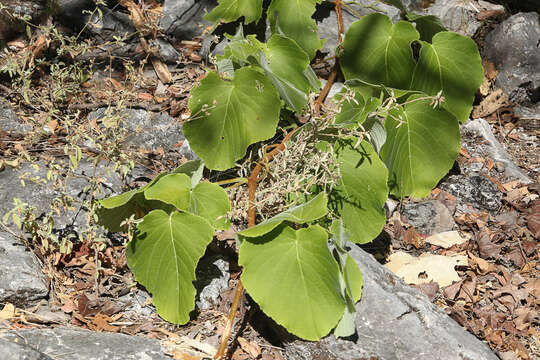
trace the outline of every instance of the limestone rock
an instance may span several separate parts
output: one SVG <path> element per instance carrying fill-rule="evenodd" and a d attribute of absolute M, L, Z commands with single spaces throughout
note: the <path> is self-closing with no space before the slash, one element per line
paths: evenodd
<path fill-rule="evenodd" d="M 24 359 L 22 350 L 11 345 L 13 343 L 24 344 L 42 354 L 42 357 L 30 357 L 30 359 L 43 360 L 58 357 L 60 353 L 63 360 L 129 360 L 171 359 L 164 355 L 159 344 L 156 340 L 135 336 L 112 333 L 103 333 L 73 328 L 52 328 L 47 329 L 25 329 L 14 331 L 9 331 L 0 335 L 0 354 L 9 354 L 7 359 Z"/>
<path fill-rule="evenodd" d="M 499 72 L 495 84 L 508 95 L 511 101 L 526 105 L 530 105 L 540 101 L 540 50 L 539 46 L 540 36 L 539 15 L 535 12 L 515 14 L 500 24 L 488 34 L 485 40 L 485 55 L 488 60 L 492 61 Z"/>
<path fill-rule="evenodd" d="M 33 254 L 29 252 L 21 241 L 10 234 L 5 232 L 0 232 L 0 303 L 11 303 L 20 308 L 25 308 L 48 295 L 48 289 L 46 283 L 46 278 L 41 271 L 41 267 Z"/>

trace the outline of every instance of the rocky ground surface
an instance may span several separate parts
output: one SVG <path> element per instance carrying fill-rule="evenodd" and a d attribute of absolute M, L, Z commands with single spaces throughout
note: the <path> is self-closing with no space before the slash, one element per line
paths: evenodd
<path fill-rule="evenodd" d="M 4 1 L 0 15 L 0 43 L 7 45 L 0 57 L 0 314 L 0 353 L 3 359 L 209 359 L 215 354 L 240 272 L 234 252 L 234 229 L 219 234 L 197 268 L 197 308 L 190 323 L 179 328 L 158 318 L 148 293 L 135 283 L 124 256 L 125 236 L 107 233 L 94 223 L 95 200 L 144 184 L 161 171 L 173 169 L 180 163 L 196 157 L 182 134 L 182 121 L 187 118 L 187 95 L 211 64 L 206 61 L 223 48 L 223 40 L 206 34 L 210 26 L 201 17 L 216 4 L 211 0 L 186 0 L 144 1 L 147 26 L 143 32 L 151 49 L 145 49 L 137 35 L 118 41 L 119 36 L 137 31 L 127 1 L 96 11 L 92 0 L 59 0 L 52 9 L 46 0 Z M 540 237 L 540 28 L 536 1 L 516 1 L 408 0 L 404 4 L 416 12 L 439 16 L 446 28 L 474 38 L 482 53 L 486 80 L 478 92 L 471 119 L 461 127 L 462 147 L 455 166 L 426 200 L 388 199 L 386 229 L 373 243 L 350 249 L 364 275 L 364 296 L 357 305 L 356 336 L 340 340 L 331 335 L 317 343 L 295 339 L 262 314 L 251 300 L 245 299 L 233 332 L 233 359 L 540 359 L 539 315 L 540 291 L 538 244 Z M 323 3 L 317 12 L 320 36 L 328 39 L 315 69 L 323 80 L 328 75 L 337 38 L 336 18 L 330 4 Z M 361 0 L 343 8 L 346 27 L 360 15 L 378 10 L 398 21 L 399 11 L 388 5 Z M 42 26 L 24 34 L 26 26 L 12 14 L 27 15 L 27 20 Z M 57 31 L 45 31 L 52 24 Z"/>

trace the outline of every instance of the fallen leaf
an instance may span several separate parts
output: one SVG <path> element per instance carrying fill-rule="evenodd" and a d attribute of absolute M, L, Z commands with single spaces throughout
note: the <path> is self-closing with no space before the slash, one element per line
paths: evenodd
<path fill-rule="evenodd" d="M 242 349 L 247 353 L 253 358 L 257 358 L 261 353 L 261 350 L 259 346 L 254 342 L 250 342 L 242 337 L 238 337 L 238 341 Z"/>
<path fill-rule="evenodd" d="M 138 99 L 143 100 L 152 101 L 154 96 L 148 93 L 144 92 L 142 93 L 138 93 L 137 96 Z"/>
<path fill-rule="evenodd" d="M 460 277 L 455 270 L 455 266 L 468 266 L 468 261 L 467 256 L 461 255 L 446 256 L 429 254 L 424 254 L 419 257 L 414 257 L 404 252 L 396 252 L 389 256 L 389 261 L 385 266 L 399 277 L 403 278 L 406 283 L 411 284 L 418 284 L 433 281 L 437 283 L 442 287 L 450 285 L 455 281 L 460 281 Z"/>
<path fill-rule="evenodd" d="M 423 247 L 424 243 L 423 239 L 414 228 L 415 227 L 410 227 L 412 228 L 407 229 L 404 234 L 403 237 L 403 243 L 412 245 L 417 249 Z"/>
<path fill-rule="evenodd" d="M 427 296 L 431 300 L 429 301 L 433 301 L 433 300 L 437 294 L 440 288 L 438 284 L 436 282 L 430 281 L 432 282 L 417 284 L 418 285 L 413 285 L 413 287 L 419 290 Z"/>
<path fill-rule="evenodd" d="M 15 317 L 16 312 L 15 311 L 15 307 L 14 305 L 10 303 L 6 303 L 6 304 L 2 310 L 0 312 L 0 320 L 8 320 L 14 317 Z"/>
<path fill-rule="evenodd" d="M 430 236 L 424 240 L 428 243 L 447 249 L 455 245 L 462 244 L 468 240 L 462 237 L 461 237 L 458 231 L 447 231 Z"/>
<path fill-rule="evenodd" d="M 445 297 L 451 300 L 454 300 L 459 292 L 463 283 L 463 281 L 458 281 L 460 282 L 453 283 L 453 284 L 446 287 L 445 288 L 443 291 Z"/>
<path fill-rule="evenodd" d="M 476 239 L 481 257 L 485 259 L 490 258 L 498 258 L 502 247 L 491 242 L 490 235 L 487 231 L 483 231 L 476 235 Z"/>
<path fill-rule="evenodd" d="M 536 239 L 540 239 L 540 202 L 537 202 L 531 209 L 531 211 L 529 215 L 528 215 L 526 219 L 527 221 L 527 225 L 532 234 Z"/>
<path fill-rule="evenodd" d="M 485 117 L 493 113 L 502 107 L 508 104 L 508 97 L 501 89 L 497 89 L 490 94 L 480 102 L 480 104 L 474 107 L 472 114 L 472 118 L 480 118 Z"/>
<path fill-rule="evenodd" d="M 93 324 L 94 329 L 91 330 L 100 331 L 115 332 L 119 332 L 119 327 L 108 324 L 113 321 L 112 320 L 109 316 L 100 313 L 95 316 L 92 321 L 92 326 Z"/>
<path fill-rule="evenodd" d="M 492 272 L 496 271 L 496 269 L 495 265 L 481 258 L 477 257 L 470 252 L 468 252 L 469 259 L 469 263 L 470 267 L 479 273 L 480 275 L 484 275 L 490 272 Z"/>
<path fill-rule="evenodd" d="M 152 56 L 151 60 L 155 71 L 162 83 L 167 84 L 171 83 L 172 81 L 172 76 L 167 67 L 162 61 Z"/>

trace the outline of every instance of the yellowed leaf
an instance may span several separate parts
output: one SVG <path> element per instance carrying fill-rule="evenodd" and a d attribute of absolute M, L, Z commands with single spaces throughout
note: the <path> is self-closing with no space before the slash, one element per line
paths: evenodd
<path fill-rule="evenodd" d="M 15 311 L 15 307 L 14 305 L 10 303 L 6 303 L 6 304 L 2 310 L 0 312 L 0 320 L 8 320 L 14 317 L 15 317 L 16 312 Z"/>
<path fill-rule="evenodd" d="M 152 59 L 151 60 L 155 71 L 162 83 L 167 84 L 172 82 L 172 76 L 167 67 L 162 61 L 156 58 L 152 57 Z"/>
<path fill-rule="evenodd" d="M 432 235 L 425 239 L 427 243 L 441 247 L 446 249 L 452 247 L 452 246 L 461 244 L 467 241 L 467 239 L 460 236 L 459 231 L 448 231 Z"/>
<path fill-rule="evenodd" d="M 437 282 L 441 288 L 452 284 L 452 282 L 461 280 L 455 269 L 456 266 L 468 266 L 468 261 L 467 256 L 461 255 L 446 256 L 430 254 L 424 254 L 419 257 L 414 257 L 404 252 L 396 252 L 389 256 L 389 261 L 385 266 L 399 277 L 409 284 L 417 284 L 426 283 L 432 281 Z"/>

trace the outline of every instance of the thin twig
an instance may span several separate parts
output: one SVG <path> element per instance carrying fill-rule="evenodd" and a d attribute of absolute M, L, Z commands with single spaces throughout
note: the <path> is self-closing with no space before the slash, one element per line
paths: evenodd
<path fill-rule="evenodd" d="M 320 112 L 320 109 L 334 82 L 337 76 L 339 66 L 339 62 L 336 56 L 334 66 L 326 84 L 319 96 L 315 102 L 314 107 L 314 112 L 317 116 Z M 334 2 L 337 19 L 338 33 L 338 46 L 340 46 L 342 42 L 344 33 L 344 25 L 342 11 L 342 5 L 341 0 L 335 0 Z"/>

